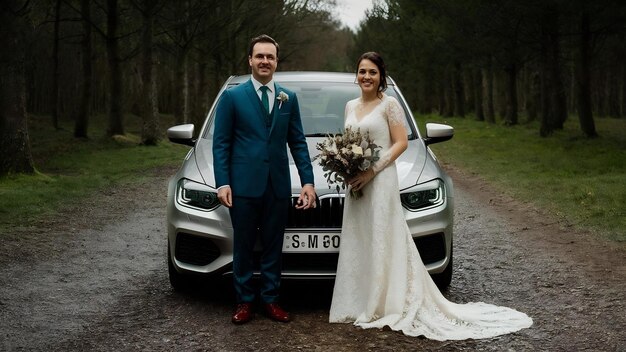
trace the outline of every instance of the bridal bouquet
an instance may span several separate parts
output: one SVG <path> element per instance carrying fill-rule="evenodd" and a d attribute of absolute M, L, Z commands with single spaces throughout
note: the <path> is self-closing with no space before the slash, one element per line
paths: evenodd
<path fill-rule="evenodd" d="M 362 133 L 360 129 L 354 130 L 347 126 L 343 134 L 328 135 L 326 139 L 315 146 L 321 153 L 314 158 L 323 168 L 328 183 L 336 185 L 337 193 L 340 189 L 346 189 L 348 180 L 355 176 L 361 171 L 365 171 L 371 167 L 372 163 L 378 160 L 381 147 L 375 144 L 370 137 L 368 132 Z M 362 195 L 362 191 L 355 191 L 351 190 L 350 194 L 353 198 L 358 199 Z"/>

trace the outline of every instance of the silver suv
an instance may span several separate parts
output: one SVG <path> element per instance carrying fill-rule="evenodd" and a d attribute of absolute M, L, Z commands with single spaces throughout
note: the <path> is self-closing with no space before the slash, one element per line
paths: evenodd
<path fill-rule="evenodd" d="M 168 245 L 168 262 L 170 281 L 174 288 L 188 287 L 191 274 L 204 274 L 212 276 L 227 276 L 232 274 L 232 228 L 228 209 L 220 205 L 216 195 L 212 158 L 212 146 L 215 106 L 223 90 L 248 81 L 249 75 L 230 77 L 219 92 L 196 139 L 193 124 L 174 126 L 168 130 L 168 138 L 173 142 L 192 146 L 180 169 L 169 181 L 167 205 Z M 405 122 L 409 141 L 408 148 L 396 161 L 400 187 L 399 191 L 407 223 L 424 264 L 440 288 L 448 287 L 452 274 L 453 230 L 453 183 L 440 167 L 428 145 L 453 138 L 453 127 L 440 124 L 426 124 L 426 137 L 421 136 L 410 109 L 394 81 L 389 77 L 386 94 L 397 98 L 405 110 L 407 118 Z M 284 237 L 282 274 L 284 278 L 334 278 L 340 244 L 344 194 L 328 186 L 320 166 L 313 163 L 318 201 L 317 208 L 304 211 L 291 208 Z M 344 121 L 344 110 L 346 102 L 359 96 L 359 87 L 354 83 L 355 75 L 351 73 L 307 72 L 277 72 L 273 79 L 297 94 L 301 111 L 301 115 L 311 157 L 317 155 L 316 144 L 329 133 L 333 134 L 342 132 Z M 301 192 L 296 167 L 290 158 L 293 202 Z"/>

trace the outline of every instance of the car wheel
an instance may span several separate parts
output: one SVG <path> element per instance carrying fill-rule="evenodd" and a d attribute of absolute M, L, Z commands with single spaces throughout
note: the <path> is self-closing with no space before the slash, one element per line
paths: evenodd
<path fill-rule="evenodd" d="M 450 258 L 449 262 L 445 270 L 441 273 L 432 275 L 432 279 L 441 291 L 445 290 L 451 283 L 453 267 L 453 245 L 451 245 Z"/>
<path fill-rule="evenodd" d="M 192 278 L 188 275 L 182 274 L 177 271 L 174 266 L 171 255 L 170 249 L 168 244 L 167 256 L 168 260 L 168 266 L 169 280 L 171 285 L 175 290 L 180 291 L 185 291 L 189 289 L 192 285 Z"/>

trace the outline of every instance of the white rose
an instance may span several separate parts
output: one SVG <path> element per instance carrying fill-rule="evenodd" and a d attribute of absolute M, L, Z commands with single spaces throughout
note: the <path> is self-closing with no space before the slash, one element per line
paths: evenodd
<path fill-rule="evenodd" d="M 280 91 L 276 99 L 280 101 L 281 102 L 285 101 L 285 102 L 289 100 L 289 96 L 283 91 Z"/>

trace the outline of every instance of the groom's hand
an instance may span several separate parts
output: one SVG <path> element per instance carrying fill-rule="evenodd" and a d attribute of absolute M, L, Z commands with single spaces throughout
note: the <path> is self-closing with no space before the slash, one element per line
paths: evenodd
<path fill-rule="evenodd" d="M 308 184 L 303 186 L 301 193 L 299 197 L 296 205 L 296 209 L 308 209 L 316 207 L 316 196 L 314 186 Z"/>
<path fill-rule="evenodd" d="M 225 206 L 229 208 L 232 207 L 232 192 L 230 187 L 228 186 L 224 186 L 226 187 L 223 187 L 218 190 L 218 194 L 217 196 L 220 202 Z"/>

